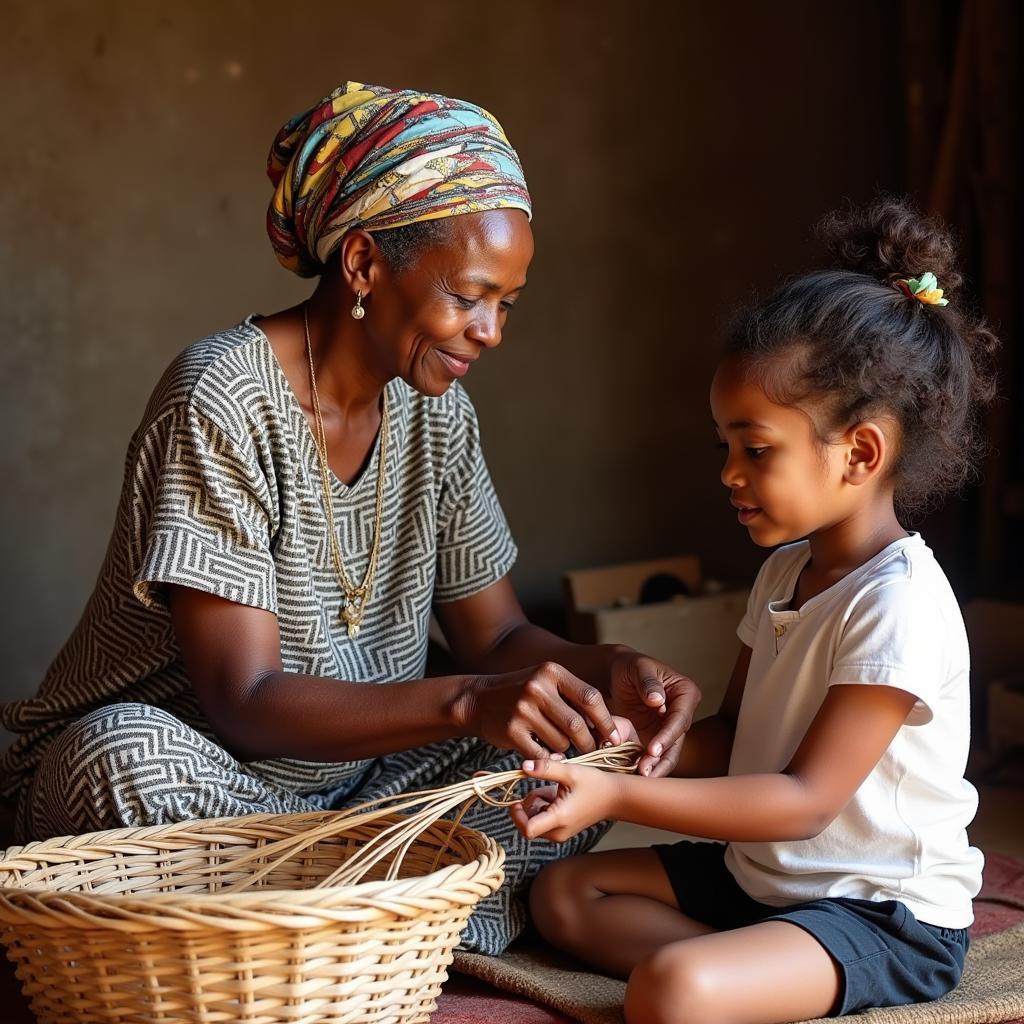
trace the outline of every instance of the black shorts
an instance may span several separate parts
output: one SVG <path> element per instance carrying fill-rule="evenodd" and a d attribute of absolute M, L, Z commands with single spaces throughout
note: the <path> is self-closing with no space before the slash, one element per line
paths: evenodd
<path fill-rule="evenodd" d="M 877 901 L 848 898 L 826 898 L 782 908 L 759 903 L 742 889 L 724 862 L 725 844 L 685 841 L 653 847 L 665 869 L 682 913 L 721 931 L 769 920 L 789 921 L 813 935 L 839 966 L 842 979 L 842 994 L 834 1016 L 877 1007 L 901 1005 L 934 1000 L 956 987 L 960 979 L 969 940 L 967 930 L 943 928 L 921 923 L 905 905 L 895 900 Z"/>

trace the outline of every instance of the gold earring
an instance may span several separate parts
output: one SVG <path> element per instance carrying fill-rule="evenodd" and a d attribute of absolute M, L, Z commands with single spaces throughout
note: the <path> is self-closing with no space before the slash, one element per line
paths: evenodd
<path fill-rule="evenodd" d="M 362 296 L 361 292 L 357 291 L 356 302 L 351 311 L 351 314 L 353 318 L 358 320 L 363 318 L 366 312 L 362 305 Z"/>

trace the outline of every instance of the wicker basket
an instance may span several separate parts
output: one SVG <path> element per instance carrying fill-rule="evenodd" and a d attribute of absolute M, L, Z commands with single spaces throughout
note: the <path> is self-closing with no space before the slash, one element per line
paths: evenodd
<path fill-rule="evenodd" d="M 477 902 L 501 886 L 504 851 L 490 838 L 459 823 L 476 799 L 501 807 L 515 802 L 521 771 L 489 773 L 445 787 L 379 799 L 345 811 L 213 819 L 60 838 L 11 848 L 0 857 L 0 934 L 40 1024 L 282 1024 L 418 1022 L 429 1020 L 463 926 Z M 573 761 L 619 772 L 633 771 L 641 748 L 632 743 L 575 757 Z"/>
<path fill-rule="evenodd" d="M 392 814 L 340 829 L 335 837 L 297 846 L 293 855 L 280 856 L 281 843 L 348 819 L 341 811 L 290 815 L 262 815 L 96 833 L 12 847 L 0 861 L 0 934 L 40 1024 L 124 1024 L 244 1022 L 409 1022 L 429 1020 L 461 930 L 476 903 L 501 885 L 503 852 L 493 840 L 471 829 L 442 820 L 426 826 L 405 854 L 399 879 L 386 880 L 386 862 L 377 861 L 359 884 L 315 888 L 365 844 L 402 819 Z"/>

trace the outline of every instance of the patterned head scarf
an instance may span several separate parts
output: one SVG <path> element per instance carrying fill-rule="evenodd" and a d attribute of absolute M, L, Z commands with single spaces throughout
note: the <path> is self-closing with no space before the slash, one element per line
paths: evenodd
<path fill-rule="evenodd" d="M 497 121 L 488 112 L 468 102 L 439 95 L 346 82 L 310 110 L 288 121 L 277 135 L 268 157 L 268 175 L 276 188 L 267 215 L 268 232 L 279 262 L 304 278 L 318 274 L 347 231 L 357 226 L 370 230 L 392 228 L 427 220 L 499 208 L 521 209 L 531 216 L 531 204 L 519 159 Z"/>

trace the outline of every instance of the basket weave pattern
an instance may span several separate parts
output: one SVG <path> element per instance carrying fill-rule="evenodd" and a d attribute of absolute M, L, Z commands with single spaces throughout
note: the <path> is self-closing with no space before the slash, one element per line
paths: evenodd
<path fill-rule="evenodd" d="M 402 816 L 391 813 L 355 823 L 342 811 L 289 815 L 260 815 L 121 830 L 51 840 L 9 850 L 0 862 L 0 934 L 40 1024 L 150 1024 L 176 1021 L 312 1024 L 317 1021 L 412 1022 L 429 1020 L 462 928 L 476 903 L 501 885 L 504 854 L 494 841 L 474 830 L 442 820 L 426 825 L 404 853 L 398 878 L 384 878 L 391 864 L 377 860 L 359 883 L 316 888 Z M 330 832 L 336 835 L 309 843 L 301 838 Z"/>

